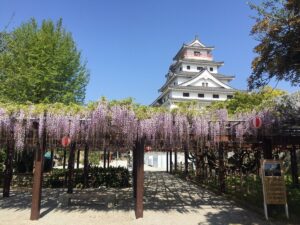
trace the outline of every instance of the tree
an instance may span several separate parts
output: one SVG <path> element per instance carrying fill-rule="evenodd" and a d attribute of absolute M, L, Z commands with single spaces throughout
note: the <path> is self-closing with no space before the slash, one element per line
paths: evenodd
<path fill-rule="evenodd" d="M 248 85 L 250 90 L 264 86 L 272 79 L 289 81 L 294 86 L 300 86 L 300 0 L 264 0 L 261 5 L 250 4 L 251 8 L 257 11 L 256 23 L 252 28 L 251 33 L 259 43 L 254 49 L 254 51 L 257 55 L 252 62 L 252 67 L 253 71 L 248 80 Z"/>
<path fill-rule="evenodd" d="M 273 89 L 270 87 L 266 86 L 258 91 L 249 93 L 245 92 L 236 92 L 233 98 L 225 101 L 223 102 L 216 102 L 211 105 L 210 108 L 215 109 L 226 108 L 230 114 L 233 114 L 239 112 L 245 112 L 255 110 L 259 110 L 275 104 L 275 99 L 278 97 L 286 94 L 287 93 L 283 91 L 278 89 Z"/>
<path fill-rule="evenodd" d="M 31 19 L 30 21 L 13 30 L 12 32 L 1 35 L 2 39 L 1 43 L 5 44 L 5 48 L 0 53 L 0 98 L 4 101 L 12 101 L 22 103 L 28 101 L 35 103 L 45 102 L 48 103 L 58 102 L 65 103 L 83 103 L 85 96 L 85 90 L 88 82 L 89 74 L 86 68 L 86 63 L 82 63 L 80 50 L 78 51 L 75 43 L 70 33 L 63 28 L 61 19 L 55 24 L 50 20 L 44 20 L 39 27 L 35 19 Z"/>

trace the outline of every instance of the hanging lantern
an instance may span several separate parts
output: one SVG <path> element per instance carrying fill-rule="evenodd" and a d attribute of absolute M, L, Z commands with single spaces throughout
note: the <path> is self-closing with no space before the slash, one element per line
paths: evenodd
<path fill-rule="evenodd" d="M 253 127 L 258 129 L 259 128 L 262 126 L 262 119 L 258 116 L 257 116 L 252 119 L 252 123 Z"/>
<path fill-rule="evenodd" d="M 71 139 L 67 136 L 65 136 L 61 139 L 61 143 L 63 147 L 66 147 L 70 145 L 71 141 Z"/>

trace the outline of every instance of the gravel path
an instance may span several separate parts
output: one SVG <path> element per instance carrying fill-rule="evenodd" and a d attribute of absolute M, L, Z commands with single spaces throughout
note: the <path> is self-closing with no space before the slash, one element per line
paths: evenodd
<path fill-rule="evenodd" d="M 60 189 L 43 189 L 41 217 L 39 221 L 29 221 L 31 195 L 30 190 L 17 191 L 13 191 L 11 197 L 6 199 L 0 198 L 0 225 L 23 225 L 27 224 L 58 225 L 91 225 L 98 224 L 109 225 L 113 224 L 124 225 L 130 224 L 159 225 L 199 225 L 211 224 L 216 225 L 243 224 L 247 225 L 264 224 L 274 224 L 266 221 L 262 217 L 249 211 L 236 206 L 233 202 L 228 201 L 221 197 L 213 194 L 190 183 L 163 172 L 146 171 L 145 177 L 144 218 L 136 220 L 134 213 L 134 207 L 131 188 L 123 189 L 108 189 L 102 188 L 98 189 L 76 190 L 70 204 L 66 203 L 67 196 L 64 190 Z"/>

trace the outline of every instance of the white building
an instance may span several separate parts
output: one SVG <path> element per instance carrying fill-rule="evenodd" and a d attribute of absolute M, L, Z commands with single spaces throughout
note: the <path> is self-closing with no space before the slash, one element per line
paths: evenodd
<path fill-rule="evenodd" d="M 233 97 L 233 95 L 237 90 L 228 85 L 229 83 L 235 76 L 228 76 L 218 73 L 218 69 L 225 63 L 221 62 L 217 62 L 213 60 L 212 51 L 215 47 L 207 47 L 199 41 L 198 37 L 196 36 L 195 40 L 188 44 L 184 44 L 173 59 L 174 63 L 170 66 L 168 74 L 166 76 L 167 79 L 164 85 L 159 89 L 160 95 L 151 105 L 154 106 L 163 106 L 171 109 L 176 107 L 176 103 L 185 101 L 196 100 L 199 104 L 199 106 L 204 106 L 209 104 L 214 101 L 225 101 L 225 100 Z"/>

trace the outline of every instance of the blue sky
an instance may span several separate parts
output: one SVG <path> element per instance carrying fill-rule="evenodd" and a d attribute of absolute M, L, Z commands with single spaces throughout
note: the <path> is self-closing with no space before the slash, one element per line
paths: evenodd
<path fill-rule="evenodd" d="M 219 72 L 229 75 L 235 75 L 236 79 L 230 84 L 237 89 L 246 89 L 247 76 L 251 73 L 251 62 L 254 57 L 253 47 L 257 44 L 249 34 L 254 21 L 249 17 L 254 14 L 244 0 L 230 0 L 226 1 L 214 0 L 181 0 L 96 0 L 53 0 L 49 1 L 43 0 L 2 0 L 0 10 L 0 31 L 4 28 L 14 13 L 14 16 L 8 28 L 12 29 L 33 17 L 40 21 L 47 19 L 58 20 L 61 16 L 65 28 L 72 33 L 78 47 L 82 51 L 83 59 L 87 60 L 87 65 L 91 75 L 86 95 L 86 101 L 96 100 L 103 96 L 112 99 L 120 99 L 132 96 L 138 103 L 149 104 L 158 96 L 158 90 L 165 81 L 165 76 L 174 56 L 184 42 L 191 42 L 197 34 L 204 45 L 215 46 L 214 55 L 215 60 L 226 62 Z M 277 87 L 291 92 L 297 89 L 282 81 Z M 258 0 L 253 0 L 252 2 L 261 2 Z"/>

